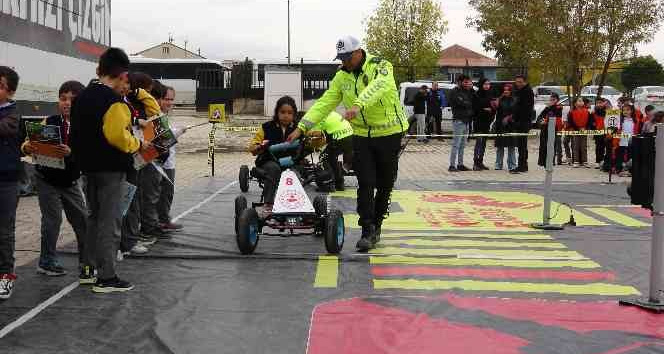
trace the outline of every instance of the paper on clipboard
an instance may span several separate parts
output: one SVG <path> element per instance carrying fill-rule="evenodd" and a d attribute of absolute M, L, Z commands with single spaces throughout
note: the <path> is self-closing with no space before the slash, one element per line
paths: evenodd
<path fill-rule="evenodd" d="M 57 169 L 65 169 L 65 162 L 63 157 L 59 156 L 56 149 L 61 143 L 60 127 L 53 125 L 44 125 L 40 123 L 30 122 L 25 122 L 27 136 L 34 149 L 32 156 L 34 164 Z"/>

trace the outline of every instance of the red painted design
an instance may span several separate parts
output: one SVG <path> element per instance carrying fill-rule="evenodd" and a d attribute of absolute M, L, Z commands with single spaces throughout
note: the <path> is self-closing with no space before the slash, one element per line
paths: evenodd
<path fill-rule="evenodd" d="M 532 321 L 545 326 L 555 326 L 581 333 L 601 330 L 634 333 L 664 338 L 664 317 L 643 311 L 633 307 L 619 307 L 616 302 L 566 302 L 525 299 L 511 299 L 507 300 L 488 298 L 467 298 L 451 295 L 446 295 L 442 297 L 456 307 L 475 311 L 480 310 L 498 316 L 510 319 Z"/>
<path fill-rule="evenodd" d="M 615 281 L 615 275 L 610 272 L 589 272 L 567 271 L 543 270 L 501 269 L 452 268 L 430 267 L 373 267 L 371 271 L 374 276 L 437 276 L 459 278 L 470 278 L 490 280 L 490 279 L 501 280 L 549 280 L 572 281 Z"/>
<path fill-rule="evenodd" d="M 452 295 L 446 295 L 438 298 L 417 297 L 415 301 L 432 302 L 432 309 L 437 306 L 436 302 L 443 300 L 451 307 L 438 309 L 435 318 L 426 313 L 414 313 L 400 308 L 384 306 L 359 299 L 341 300 L 318 306 L 313 313 L 307 354 L 381 353 L 413 353 L 516 354 L 526 347 L 535 348 L 539 345 L 554 345 L 549 343 L 531 342 L 525 338 L 548 340 L 546 336 L 532 335 L 543 330 L 561 328 L 577 333 L 579 337 L 569 349 L 582 350 L 594 340 L 601 340 L 602 336 L 592 337 L 596 331 L 616 331 L 617 336 L 623 335 L 625 339 L 618 347 L 604 351 L 600 354 L 627 354 L 644 347 L 664 347 L 664 342 L 657 339 L 664 339 L 664 317 L 631 307 L 620 307 L 614 302 L 567 302 L 520 299 L 468 298 Z M 495 316 L 497 324 L 504 319 L 532 323 L 533 332 L 523 332 L 523 337 L 501 332 L 500 328 L 492 329 L 493 321 L 482 320 L 477 325 L 455 322 L 445 319 L 445 315 L 465 310 L 472 312 L 480 311 L 489 316 Z M 378 298 L 383 303 L 389 304 L 389 298 Z M 553 337 L 551 341 L 555 343 L 557 339 Z"/>
<path fill-rule="evenodd" d="M 510 209 L 534 209 L 539 207 L 543 204 L 539 203 L 507 202 L 502 202 L 495 199 L 477 195 L 459 195 L 439 193 L 423 195 L 422 199 L 427 202 L 434 203 L 453 203 L 466 202 L 473 206 L 488 207 L 496 207 Z"/>
<path fill-rule="evenodd" d="M 635 207 L 633 208 L 629 208 L 629 211 L 633 214 L 640 217 L 651 219 L 652 217 L 652 212 L 649 210 L 639 207 Z"/>
<path fill-rule="evenodd" d="M 519 348 L 526 346 L 529 341 L 491 329 L 452 323 L 444 319 L 434 319 L 425 314 L 416 314 L 400 309 L 383 307 L 357 299 L 339 301 L 316 308 L 312 320 L 308 350 L 308 354 L 382 354 L 386 353 L 413 354 L 437 354 L 444 353 L 487 354 L 487 348 L 491 348 L 491 354 L 520 354 Z"/>

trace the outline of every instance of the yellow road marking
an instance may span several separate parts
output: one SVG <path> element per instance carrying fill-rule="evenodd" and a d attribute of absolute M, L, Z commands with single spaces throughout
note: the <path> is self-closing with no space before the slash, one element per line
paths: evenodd
<path fill-rule="evenodd" d="M 611 284 L 602 283 L 580 284 L 540 283 L 500 282 L 469 280 L 454 281 L 436 280 L 422 280 L 412 279 L 402 280 L 380 279 L 373 279 L 375 289 L 425 290 L 441 290 L 460 289 L 468 291 L 487 291 L 510 292 L 543 293 L 555 293 L 573 295 L 590 295 L 619 296 L 640 295 L 639 291 L 633 287 Z"/>
<path fill-rule="evenodd" d="M 550 260 L 524 259 L 495 259 L 473 258 L 437 258 L 415 257 L 410 257 L 398 255 L 384 257 L 376 256 L 370 257 L 370 263 L 377 265 L 395 264 L 404 265 L 439 265 L 462 266 L 489 266 L 525 268 L 563 268 L 567 267 L 574 268 L 587 269 L 600 268 L 600 265 L 590 259 L 577 261 L 571 260 Z"/>
<path fill-rule="evenodd" d="M 602 216 L 608 219 L 617 224 L 630 227 L 648 227 L 652 225 L 636 219 L 615 211 L 607 208 L 588 208 L 588 210 L 592 212 Z"/>
<path fill-rule="evenodd" d="M 431 237 L 466 238 L 506 239 L 531 240 L 550 240 L 553 238 L 549 235 L 543 234 L 471 234 L 438 233 L 408 232 L 399 232 L 397 233 L 382 233 L 380 238 L 422 238 Z"/>
<path fill-rule="evenodd" d="M 314 288 L 336 288 L 338 283 L 338 273 L 339 261 L 337 256 L 319 256 L 316 275 L 314 283 Z"/>
<path fill-rule="evenodd" d="M 573 259 L 582 260 L 587 258 L 575 251 L 561 251 L 557 250 L 553 251 L 525 250 L 503 250 L 461 249 L 433 249 L 411 248 L 387 247 L 381 247 L 370 251 L 379 255 L 407 255 L 430 256 L 457 256 L 460 258 L 497 258 L 508 257 L 515 258 L 540 259 L 544 258 L 549 259 L 553 258 L 562 260 L 567 259 Z"/>
<path fill-rule="evenodd" d="M 421 239 L 409 239 L 405 240 L 393 239 L 385 239 L 380 242 L 380 245 L 392 246 L 397 245 L 422 246 L 437 247 L 482 247 L 505 248 L 539 248 L 562 249 L 566 249 L 567 247 L 561 243 L 549 242 L 521 242 L 499 241 L 458 240 L 443 240 Z"/>

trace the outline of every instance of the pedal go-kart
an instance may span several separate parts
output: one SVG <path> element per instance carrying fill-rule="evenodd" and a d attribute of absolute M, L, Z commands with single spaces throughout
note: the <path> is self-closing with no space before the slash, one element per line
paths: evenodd
<path fill-rule="evenodd" d="M 314 154 L 315 150 L 307 151 L 306 147 L 307 143 L 317 138 L 312 138 L 308 137 L 294 142 L 277 144 L 269 147 L 266 153 L 270 154 L 273 160 L 279 162 L 282 169 L 291 168 L 296 171 L 301 178 L 300 180 L 303 186 L 307 186 L 314 181 L 319 188 L 324 188 L 325 185 L 332 184 L 334 176 L 323 168 L 323 164 L 319 155 L 318 162 L 315 162 Z M 244 193 L 248 192 L 251 181 L 256 181 L 262 189 L 262 175 L 259 169 L 255 167 L 250 170 L 247 165 L 242 165 L 239 170 L 238 179 L 240 190 Z M 294 158 L 289 157 L 279 158 L 277 156 L 289 151 L 297 151 Z"/>
<path fill-rule="evenodd" d="M 279 159 L 279 163 L 283 170 L 277 190 L 274 204 L 272 210 L 256 210 L 264 207 L 264 201 L 253 203 L 248 208 L 248 201 L 244 195 L 238 196 L 235 200 L 235 228 L 237 245 L 241 253 L 245 255 L 253 254 L 261 237 L 268 236 L 289 237 L 308 236 L 313 235 L 323 238 L 327 252 L 331 254 L 339 254 L 343 247 L 345 236 L 345 226 L 343 214 L 340 210 L 328 210 L 328 195 L 317 195 L 312 203 L 304 188 L 298 175 L 291 169 L 295 164 L 296 159 L 286 157 Z M 275 145 L 269 148 L 273 154 L 286 149 L 300 148 L 303 142 L 297 142 Z M 264 232 L 265 227 L 274 232 Z M 260 176 L 255 176 L 261 185 Z"/>

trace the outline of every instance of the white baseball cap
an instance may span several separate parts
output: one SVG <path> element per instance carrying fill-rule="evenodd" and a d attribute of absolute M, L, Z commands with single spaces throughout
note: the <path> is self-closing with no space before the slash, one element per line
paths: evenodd
<path fill-rule="evenodd" d="M 336 47 L 337 53 L 336 60 L 348 60 L 351 56 L 353 52 L 361 48 L 359 40 L 354 37 L 350 36 L 346 36 L 338 40 Z"/>

